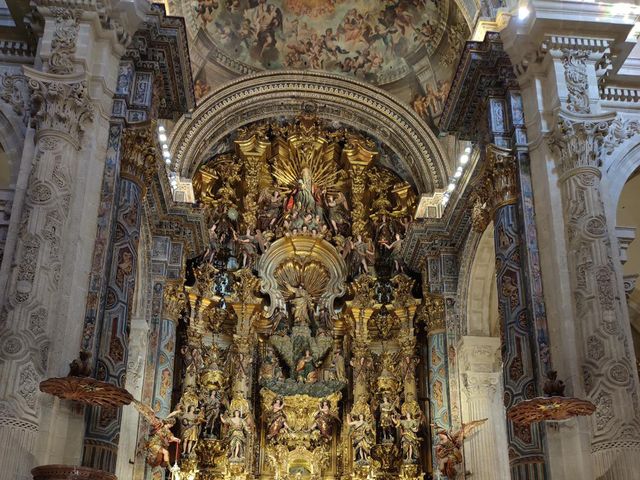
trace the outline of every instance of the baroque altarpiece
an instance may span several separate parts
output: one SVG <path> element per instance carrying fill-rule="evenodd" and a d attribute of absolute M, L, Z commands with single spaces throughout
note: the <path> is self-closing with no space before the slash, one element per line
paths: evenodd
<path fill-rule="evenodd" d="M 422 327 L 420 281 L 407 272 L 399 253 L 416 201 L 412 186 L 381 163 L 379 148 L 371 139 L 340 127 L 323 125 L 310 114 L 289 122 L 255 124 L 238 131 L 230 147 L 201 166 L 194 179 L 194 191 L 205 209 L 210 239 L 208 251 L 189 264 L 187 287 L 171 290 L 170 297 L 183 311 L 183 335 L 178 362 L 182 374 L 177 376 L 176 401 L 182 472 L 198 472 L 198 478 L 373 478 L 421 478 L 430 463 L 425 394 L 419 386 L 417 339 Z"/>

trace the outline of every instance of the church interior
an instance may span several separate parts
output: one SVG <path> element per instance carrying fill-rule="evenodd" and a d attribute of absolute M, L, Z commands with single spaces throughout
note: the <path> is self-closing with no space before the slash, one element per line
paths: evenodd
<path fill-rule="evenodd" d="M 640 0 L 0 0 L 0 480 L 640 480 L 640 287 L 636 288 L 640 267 Z"/>

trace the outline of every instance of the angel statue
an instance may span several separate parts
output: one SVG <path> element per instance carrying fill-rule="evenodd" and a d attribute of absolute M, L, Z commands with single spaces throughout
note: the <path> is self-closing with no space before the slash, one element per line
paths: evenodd
<path fill-rule="evenodd" d="M 485 419 L 473 421 L 462 425 L 462 428 L 454 433 L 442 428 L 440 428 L 437 432 L 439 442 L 436 446 L 435 452 L 440 473 L 448 478 L 456 478 L 457 472 L 456 466 L 462 461 L 462 449 L 464 440 L 471 432 L 487 421 L 486 417 Z"/>
<path fill-rule="evenodd" d="M 353 420 L 349 414 L 347 417 L 347 425 L 349 425 L 351 433 L 352 445 L 354 452 L 354 460 L 356 464 L 365 464 L 369 463 L 371 454 L 372 443 L 371 439 L 375 435 L 369 423 L 365 419 L 364 415 L 360 413 L 357 419 Z"/>
<path fill-rule="evenodd" d="M 274 441 L 272 440 L 277 440 L 281 433 L 289 430 L 286 415 L 284 411 L 284 401 L 280 396 L 273 400 L 271 411 L 267 415 L 267 421 L 268 425 L 267 434 L 267 440 Z"/>
<path fill-rule="evenodd" d="M 407 411 L 405 419 L 398 419 L 394 417 L 394 423 L 400 429 L 401 441 L 400 439 L 403 456 L 403 461 L 406 463 L 416 463 L 418 458 L 421 439 L 419 438 L 418 434 L 420 423 L 419 419 L 414 419 L 410 411 Z"/>
<path fill-rule="evenodd" d="M 231 462 L 240 462 L 244 460 L 247 441 L 247 436 L 250 431 L 250 425 L 248 419 L 243 417 L 240 410 L 235 409 L 231 417 L 221 416 L 221 421 L 227 428 L 227 432 L 225 438 L 226 443 L 228 447 L 227 454 L 228 457 Z"/>
<path fill-rule="evenodd" d="M 169 452 L 168 448 L 171 443 L 179 444 L 180 440 L 172 434 L 171 429 L 176 423 L 176 417 L 180 412 L 179 410 L 171 413 L 167 418 L 163 419 L 156 416 L 152 408 L 134 399 L 133 405 L 149 423 L 151 427 L 150 433 L 143 445 L 141 449 L 145 454 L 145 462 L 152 467 L 164 466 L 168 466 L 170 461 Z"/>
<path fill-rule="evenodd" d="M 398 411 L 396 403 L 390 401 L 387 395 L 384 395 L 379 406 L 380 422 L 382 437 L 382 443 L 393 443 L 395 440 L 393 432 L 395 428 L 394 419 L 397 415 Z"/>
<path fill-rule="evenodd" d="M 335 423 L 340 421 L 339 417 L 331 411 L 331 402 L 327 399 L 323 399 L 320 404 L 319 409 L 314 415 L 314 419 L 315 419 L 312 430 L 319 432 L 321 439 L 325 442 L 330 442 L 332 438 Z"/>

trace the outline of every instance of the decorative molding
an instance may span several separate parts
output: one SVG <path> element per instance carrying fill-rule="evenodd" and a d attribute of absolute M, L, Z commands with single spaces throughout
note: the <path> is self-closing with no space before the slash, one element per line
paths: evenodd
<path fill-rule="evenodd" d="M 193 114 L 179 121 L 171 135 L 171 150 L 181 176 L 191 178 L 201 163 L 211 155 L 211 149 L 230 133 L 242 126 L 259 120 L 281 116 L 293 116 L 310 109 L 320 118 L 342 122 L 363 131 L 388 145 L 396 154 L 402 167 L 413 180 L 419 193 L 429 193 L 438 188 L 444 188 L 448 181 L 446 154 L 434 134 L 409 106 L 400 103 L 387 93 L 370 85 L 339 76 L 316 72 L 279 71 L 256 74 L 228 83 L 206 98 Z"/>
<path fill-rule="evenodd" d="M 562 48 L 562 62 L 564 69 L 564 75 L 568 94 L 567 97 L 567 108 L 570 112 L 583 114 L 587 114 L 591 113 L 590 103 L 588 89 L 587 60 L 589 56 L 589 51 Z"/>
<path fill-rule="evenodd" d="M 82 14 L 82 10 L 73 10 L 68 8 L 58 7 L 51 7 L 50 11 L 53 15 L 55 19 L 55 28 L 51 42 L 51 54 L 48 60 L 48 72 L 59 75 L 67 75 L 73 72 L 74 68 L 74 58 L 79 28 L 79 19 Z"/>

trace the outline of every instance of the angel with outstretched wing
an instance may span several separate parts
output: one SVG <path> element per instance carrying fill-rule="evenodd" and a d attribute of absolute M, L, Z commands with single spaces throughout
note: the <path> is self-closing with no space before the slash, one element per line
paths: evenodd
<path fill-rule="evenodd" d="M 151 430 L 149 435 L 141 449 L 144 452 L 146 463 L 153 467 L 169 465 L 169 445 L 172 443 L 179 444 L 180 440 L 172 434 L 171 429 L 176 424 L 176 416 L 180 413 L 180 409 L 171 413 L 164 419 L 158 418 L 152 408 L 134 399 L 132 403 L 150 425 Z"/>
<path fill-rule="evenodd" d="M 487 421 L 487 418 L 479 420 L 473 421 L 462 425 L 462 428 L 455 432 L 451 432 L 445 429 L 441 428 L 436 432 L 440 441 L 436 447 L 436 455 L 440 472 L 448 478 L 456 478 L 457 472 L 456 466 L 462 462 L 462 450 L 464 439 L 470 435 L 473 431 Z"/>

